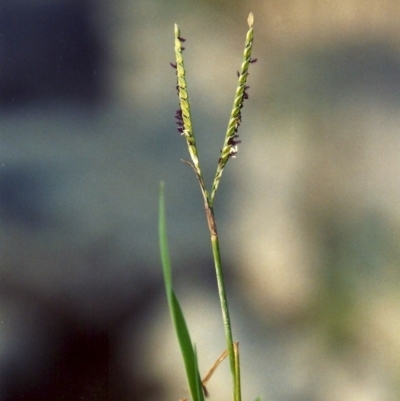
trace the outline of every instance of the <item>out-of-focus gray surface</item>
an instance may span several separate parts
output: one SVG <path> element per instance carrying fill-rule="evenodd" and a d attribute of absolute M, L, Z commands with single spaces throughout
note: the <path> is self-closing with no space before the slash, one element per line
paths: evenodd
<path fill-rule="evenodd" d="M 400 229 L 399 150 L 400 60 L 399 55 L 400 5 L 395 1 L 317 1 L 173 2 L 160 1 L 73 2 L 19 1 L 0 4 L 0 203 L 0 392 L 3 400 L 41 399 L 151 400 L 187 398 L 178 348 L 168 319 L 161 278 L 157 234 L 157 201 L 159 180 L 165 180 L 170 248 L 177 286 L 200 357 L 201 370 L 205 372 L 224 349 L 223 332 L 214 281 L 207 229 L 200 194 L 193 172 L 179 160 L 188 158 L 185 143 L 176 131 L 173 118 L 177 105 L 174 71 L 168 65 L 173 59 L 173 25 L 178 23 L 186 40 L 185 56 L 196 136 L 207 181 L 212 179 L 235 90 L 236 71 L 240 66 L 248 11 L 255 13 L 254 55 L 259 61 L 250 67 L 250 99 L 244 104 L 239 156 L 228 163 L 215 203 L 228 284 L 235 338 L 240 341 L 244 398 L 277 401 L 394 400 L 398 399 L 400 338 L 398 241 Z M 219 368 L 209 385 L 212 400 L 231 397 L 227 363 Z"/>

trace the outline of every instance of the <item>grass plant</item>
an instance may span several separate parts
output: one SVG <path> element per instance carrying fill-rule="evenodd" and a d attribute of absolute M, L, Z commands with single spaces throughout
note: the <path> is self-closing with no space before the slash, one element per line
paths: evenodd
<path fill-rule="evenodd" d="M 182 354 L 188 383 L 191 395 L 193 401 L 203 401 L 207 393 L 205 384 L 219 363 L 227 355 L 229 356 L 233 387 L 233 401 L 241 401 L 241 389 L 239 351 L 238 342 L 234 342 L 223 274 L 218 235 L 213 206 L 216 193 L 225 167 L 229 159 L 236 157 L 240 143 L 238 131 L 242 118 L 243 102 L 249 98 L 247 82 L 249 65 L 258 60 L 251 58 L 251 54 L 253 42 L 253 26 L 254 18 L 251 12 L 248 18 L 248 26 L 242 63 L 240 69 L 237 73 L 238 83 L 225 137 L 210 192 L 206 188 L 202 173 L 192 122 L 183 55 L 184 48 L 183 44 L 186 40 L 181 35 L 179 27 L 175 24 L 175 55 L 176 61 L 170 65 L 176 70 L 179 107 L 175 115 L 179 133 L 185 138 L 191 161 L 183 161 L 192 168 L 198 181 L 203 199 L 205 211 L 211 238 L 211 243 L 226 341 L 227 351 L 223 353 L 204 380 L 202 382 L 198 366 L 197 351 L 191 339 L 187 325 L 180 304 L 173 288 L 171 268 L 167 241 L 166 218 L 164 195 L 164 185 L 161 184 L 159 204 L 159 232 L 161 259 L 168 303 L 170 313 Z"/>

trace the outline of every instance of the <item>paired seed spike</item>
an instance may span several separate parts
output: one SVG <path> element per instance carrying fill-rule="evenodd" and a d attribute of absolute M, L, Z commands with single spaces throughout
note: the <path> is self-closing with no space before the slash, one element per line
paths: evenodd
<path fill-rule="evenodd" d="M 242 142 L 239 139 L 238 130 L 242 120 L 241 111 L 243 107 L 243 102 L 249 98 L 248 91 L 249 87 L 246 83 L 249 74 L 248 70 L 249 66 L 257 61 L 257 58 L 251 58 L 251 54 L 253 42 L 253 33 L 254 15 L 250 13 L 247 20 L 249 27 L 246 37 L 243 59 L 240 71 L 237 71 L 238 81 L 235 97 L 228 126 L 212 186 L 211 195 L 208 196 L 204 183 L 199 163 L 197 147 L 192 124 L 189 98 L 187 89 L 186 76 L 182 52 L 185 48 L 181 44 L 187 41 L 181 36 L 179 27 L 175 23 L 175 50 L 176 62 L 169 64 L 176 70 L 177 80 L 177 89 L 179 100 L 179 108 L 175 115 L 178 132 L 185 137 L 192 163 L 187 162 L 194 170 L 198 178 L 204 199 L 206 204 L 210 206 L 212 205 L 222 174 L 226 164 L 230 158 L 235 158 L 238 151 L 238 145 Z"/>

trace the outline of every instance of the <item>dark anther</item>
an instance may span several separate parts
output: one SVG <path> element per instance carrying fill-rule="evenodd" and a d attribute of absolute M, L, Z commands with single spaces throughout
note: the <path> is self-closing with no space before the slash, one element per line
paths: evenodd
<path fill-rule="evenodd" d="M 178 132 L 182 135 L 184 132 L 184 127 L 183 114 L 182 109 L 177 109 L 175 113 L 175 116 L 177 127 Z"/>
<path fill-rule="evenodd" d="M 172 62 L 170 62 L 171 67 L 175 69 L 177 69 L 177 64 Z"/>
<path fill-rule="evenodd" d="M 250 58 L 250 63 L 256 63 L 258 59 L 259 58 L 253 58 L 255 59 Z"/>
<path fill-rule="evenodd" d="M 181 42 L 185 42 L 187 40 L 182 37 L 178 36 L 178 38 Z"/>
<path fill-rule="evenodd" d="M 238 136 L 240 135 L 236 134 L 235 135 L 229 138 L 228 141 L 228 145 L 233 146 L 235 146 L 241 143 L 241 140 L 237 139 L 240 137 Z"/>
<path fill-rule="evenodd" d="M 185 49 L 185 47 L 181 47 L 181 51 L 184 51 Z"/>
<path fill-rule="evenodd" d="M 237 77 L 240 77 L 240 73 L 241 72 L 237 71 Z"/>

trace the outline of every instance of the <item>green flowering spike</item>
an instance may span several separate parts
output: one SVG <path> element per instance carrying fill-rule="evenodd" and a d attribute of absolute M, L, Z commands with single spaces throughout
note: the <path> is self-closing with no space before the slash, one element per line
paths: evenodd
<path fill-rule="evenodd" d="M 253 42 L 253 29 L 254 17 L 252 13 L 250 13 L 248 19 L 249 29 L 246 36 L 245 46 L 241 68 L 240 72 L 238 72 L 238 85 L 236 91 L 234 102 L 224 142 L 213 183 L 211 192 L 210 201 L 212 203 L 222 175 L 223 170 L 230 157 L 235 157 L 238 150 L 238 144 L 241 142 L 237 133 L 241 122 L 241 110 L 243 107 L 243 103 L 248 97 L 246 82 L 249 74 L 248 70 L 250 63 L 254 63 L 258 59 L 251 59 L 251 54 Z"/>
<path fill-rule="evenodd" d="M 204 200 L 207 205 L 209 204 L 209 198 L 202 175 L 199 162 L 196 142 L 193 130 L 191 117 L 190 106 L 185 75 L 185 70 L 182 52 L 184 49 L 181 44 L 187 40 L 180 36 L 180 31 L 178 25 L 175 23 L 175 49 L 176 63 L 171 63 L 171 66 L 176 69 L 177 81 L 177 89 L 179 100 L 179 104 L 180 108 L 176 112 L 175 116 L 178 127 L 178 131 L 185 137 L 192 162 L 193 163 L 185 162 L 192 167 L 197 177 Z"/>
<path fill-rule="evenodd" d="M 180 31 L 178 25 L 175 24 L 175 48 L 176 64 L 172 66 L 176 68 L 177 78 L 177 90 L 178 92 L 180 109 L 176 112 L 176 118 L 179 124 L 178 131 L 185 137 L 190 155 L 197 174 L 200 172 L 196 143 L 192 125 L 190 106 L 185 75 L 185 70 L 182 51 L 183 51 L 182 42 L 186 41 L 180 35 Z"/>

